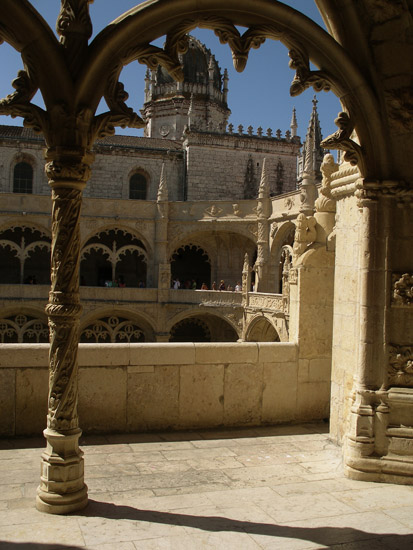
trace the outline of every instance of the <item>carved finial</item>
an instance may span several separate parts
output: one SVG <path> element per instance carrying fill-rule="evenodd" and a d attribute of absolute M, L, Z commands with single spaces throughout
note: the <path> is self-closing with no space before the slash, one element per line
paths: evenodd
<path fill-rule="evenodd" d="M 297 129 L 298 127 L 296 115 L 296 111 L 295 106 L 293 109 L 291 122 L 290 125 L 291 132 L 291 136 L 294 137 L 297 135 Z"/>
<path fill-rule="evenodd" d="M 194 95 L 195 94 L 191 93 L 189 106 L 188 111 L 188 127 L 190 130 L 192 125 L 193 127 L 194 119 L 194 104 L 193 106 Z"/>
<path fill-rule="evenodd" d="M 250 268 L 249 258 L 248 253 L 245 253 L 244 258 L 243 268 L 243 272 L 249 272 Z"/>
<path fill-rule="evenodd" d="M 157 202 L 169 201 L 168 200 L 168 190 L 165 173 L 165 163 L 163 163 L 162 166 L 160 180 L 158 188 L 157 198 Z"/>
<path fill-rule="evenodd" d="M 269 185 L 267 172 L 266 167 L 266 158 L 264 158 L 262 168 L 261 178 L 259 187 L 259 191 L 258 198 L 260 199 L 264 199 L 269 197 Z"/>
<path fill-rule="evenodd" d="M 89 13 L 89 5 L 94 0 L 61 0 L 61 9 L 56 24 L 56 30 L 60 37 L 60 41 L 63 46 L 66 53 L 67 60 L 73 75 L 77 74 L 83 62 L 86 48 L 88 44 L 88 40 L 92 34 L 92 25 Z"/>

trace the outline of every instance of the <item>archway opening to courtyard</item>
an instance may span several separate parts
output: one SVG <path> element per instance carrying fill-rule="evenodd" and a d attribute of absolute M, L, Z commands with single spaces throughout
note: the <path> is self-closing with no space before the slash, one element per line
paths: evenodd
<path fill-rule="evenodd" d="M 236 331 L 229 323 L 219 316 L 211 314 L 197 314 L 183 319 L 174 324 L 170 332 L 170 342 L 234 342 L 238 340 L 238 335 Z"/>
<path fill-rule="evenodd" d="M 23 226 L 14 226 L 0 232 L 0 284 L 20 284 L 24 283 L 37 284 L 50 284 L 50 238 L 43 232 L 35 227 Z"/>
<path fill-rule="evenodd" d="M 250 326 L 247 331 L 246 337 L 246 341 L 251 342 L 280 342 L 280 337 L 276 329 L 268 319 L 264 317 L 260 317 L 260 318 L 252 322 Z"/>
<path fill-rule="evenodd" d="M 140 239 L 126 230 L 118 229 L 108 229 L 100 232 L 87 241 L 81 252 L 80 280 L 82 285 L 91 286 L 124 286 L 133 287 L 146 286 L 147 266 L 147 252 L 144 245 Z"/>
<path fill-rule="evenodd" d="M 206 283 L 209 287 L 211 283 L 211 263 L 207 252 L 199 246 L 188 244 L 180 247 L 172 254 L 171 263 L 171 271 L 172 279 L 179 279 L 182 288 L 193 288 L 194 281 L 197 288 L 201 288 L 202 283 Z"/>

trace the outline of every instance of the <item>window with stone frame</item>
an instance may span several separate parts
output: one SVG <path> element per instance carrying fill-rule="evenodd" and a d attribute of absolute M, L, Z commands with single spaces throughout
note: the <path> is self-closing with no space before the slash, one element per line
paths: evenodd
<path fill-rule="evenodd" d="M 16 164 L 14 168 L 13 177 L 13 193 L 20 193 L 33 194 L 33 169 L 31 165 L 27 162 L 22 161 Z"/>
<path fill-rule="evenodd" d="M 146 200 L 147 196 L 147 179 L 144 174 L 138 172 L 132 175 L 129 181 L 129 198 L 137 200 Z"/>

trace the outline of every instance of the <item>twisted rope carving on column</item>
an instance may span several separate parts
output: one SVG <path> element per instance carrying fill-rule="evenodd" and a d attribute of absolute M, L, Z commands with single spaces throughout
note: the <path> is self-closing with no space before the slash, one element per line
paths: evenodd
<path fill-rule="evenodd" d="M 48 427 L 60 431 L 72 430 L 78 427 L 77 404 L 77 367 L 76 350 L 78 343 L 79 317 L 81 312 L 78 289 L 79 255 L 80 245 L 79 222 L 81 203 L 81 190 L 66 188 L 57 188 L 52 191 L 53 206 L 52 213 L 52 231 L 53 235 L 51 261 L 51 289 L 46 311 L 49 317 L 50 342 L 49 407 L 47 423 Z"/>

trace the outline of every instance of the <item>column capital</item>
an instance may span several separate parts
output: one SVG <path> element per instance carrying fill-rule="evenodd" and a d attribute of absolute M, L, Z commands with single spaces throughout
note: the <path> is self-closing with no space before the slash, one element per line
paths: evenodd
<path fill-rule="evenodd" d="M 57 146 L 57 147 L 47 149 L 45 155 L 46 161 L 45 170 L 49 181 L 49 185 L 53 188 L 60 187 L 82 190 L 85 186 L 90 177 L 91 169 L 91 165 L 94 159 L 94 155 L 90 150 L 81 147 L 75 148 Z"/>

